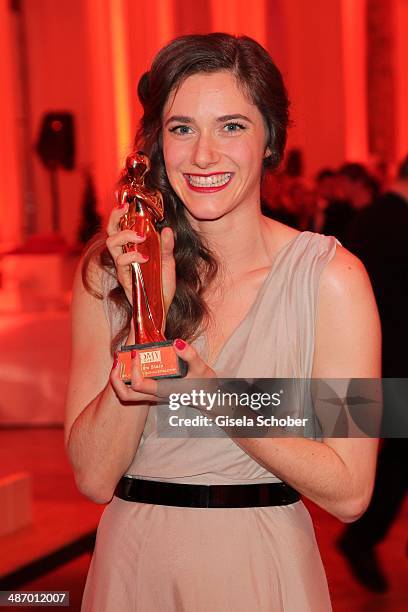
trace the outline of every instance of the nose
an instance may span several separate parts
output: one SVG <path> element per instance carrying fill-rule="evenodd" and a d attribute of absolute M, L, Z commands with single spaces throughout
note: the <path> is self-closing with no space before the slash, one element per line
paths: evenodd
<path fill-rule="evenodd" d="M 197 138 L 193 148 L 191 161 L 193 165 L 195 165 L 202 169 L 206 168 L 209 166 L 218 162 L 220 156 L 211 135 L 201 133 Z"/>

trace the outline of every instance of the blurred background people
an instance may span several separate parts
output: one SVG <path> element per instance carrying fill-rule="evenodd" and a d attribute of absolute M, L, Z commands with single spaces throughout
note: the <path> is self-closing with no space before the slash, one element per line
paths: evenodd
<path fill-rule="evenodd" d="M 352 204 L 349 200 L 342 198 L 342 194 L 339 186 L 339 176 L 336 171 L 329 168 L 324 168 L 315 176 L 315 186 L 317 202 L 317 209 L 320 213 L 319 218 L 319 222 L 314 230 L 326 235 L 333 235 L 344 245 L 350 223 L 354 215 L 354 210 Z"/>
<path fill-rule="evenodd" d="M 375 159 L 372 165 L 371 171 L 373 176 L 377 182 L 379 186 L 381 193 L 388 191 L 391 187 L 394 178 L 392 164 L 386 160 L 379 158 L 381 159 Z"/>
<path fill-rule="evenodd" d="M 371 204 L 379 194 L 379 187 L 378 183 L 368 171 L 363 164 L 357 163 L 347 163 L 341 166 L 337 174 L 339 191 L 342 195 L 342 199 L 350 203 L 355 211 L 359 211 Z"/>
<path fill-rule="evenodd" d="M 288 151 L 282 171 L 276 174 L 267 173 L 264 178 L 261 195 L 262 199 L 262 213 L 294 228 L 302 230 L 313 230 L 313 219 L 315 207 L 315 195 L 303 177 L 304 167 L 303 154 L 300 149 L 295 148 Z"/>
<path fill-rule="evenodd" d="M 341 217 L 342 223 L 339 235 L 335 234 L 345 247 L 349 249 L 349 235 L 351 231 L 357 215 L 364 209 L 372 204 L 379 194 L 379 184 L 363 164 L 357 163 L 346 163 L 340 167 L 337 173 L 337 181 L 338 191 L 342 204 L 340 207 L 343 212 Z M 329 230 L 336 229 L 326 225 L 323 234 Z"/>
<path fill-rule="evenodd" d="M 364 262 L 371 279 L 379 308 L 383 337 L 382 357 L 384 378 L 408 378 L 407 348 L 408 344 L 408 257 L 407 241 L 408 231 L 408 155 L 400 165 L 396 180 L 385 193 L 378 197 L 374 203 L 364 206 L 354 220 L 349 237 L 349 248 Z M 406 495 L 408 483 L 408 438 L 385 438 L 379 455 L 376 481 L 372 500 L 365 514 L 357 521 L 347 527 L 338 543 L 339 548 L 345 556 L 355 577 L 370 590 L 381 593 L 388 589 L 388 580 L 377 558 L 376 547 L 385 538 L 399 511 Z M 382 426 L 384 435 L 400 435 L 395 430 L 396 413 L 407 414 L 406 395 L 384 393 L 384 414 Z M 361 203 L 365 201 L 362 187 L 359 193 Z M 368 200 L 369 192 L 368 186 L 365 191 Z M 349 186 L 352 181 L 348 179 Z"/>
<path fill-rule="evenodd" d="M 292 149 L 288 154 L 283 170 L 278 175 L 265 175 L 262 194 L 264 214 L 303 231 L 307 230 L 334 236 L 347 248 L 348 239 L 354 220 L 360 211 L 371 204 L 379 194 L 379 183 L 364 165 L 356 162 L 343 164 L 338 171 L 327 167 L 322 169 L 315 176 L 314 185 L 310 184 L 303 174 L 303 161 L 302 152 L 298 149 Z"/>

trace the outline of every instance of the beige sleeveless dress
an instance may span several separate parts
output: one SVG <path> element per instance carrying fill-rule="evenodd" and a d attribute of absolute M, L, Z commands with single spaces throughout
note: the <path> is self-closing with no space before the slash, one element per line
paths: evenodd
<path fill-rule="evenodd" d="M 309 513 L 301 501 L 287 506 L 235 509 L 182 508 L 128 502 L 114 497 L 103 513 L 98 530 L 96 545 L 85 588 L 82 612 L 287 612 L 326 612 L 332 610 L 326 579 Z M 306 378 L 311 376 L 314 346 L 315 323 L 320 275 L 336 251 L 336 239 L 309 232 L 299 234 L 279 251 L 250 311 L 226 343 L 213 366 L 219 377 L 266 378 Z M 151 410 L 142 440 L 128 473 L 141 478 L 200 484 L 237 484 L 275 482 L 279 480 L 250 457 L 229 438 L 159 438 L 155 426 L 155 413 Z M 207 353 L 203 336 L 195 344 L 204 359 Z"/>

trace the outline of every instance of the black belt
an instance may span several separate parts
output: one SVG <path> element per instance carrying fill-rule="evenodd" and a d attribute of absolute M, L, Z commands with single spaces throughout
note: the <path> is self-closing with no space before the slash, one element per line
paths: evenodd
<path fill-rule="evenodd" d="M 234 485 L 198 485 L 146 480 L 123 476 L 115 489 L 115 495 L 124 500 L 158 505 L 188 507 L 209 508 L 235 508 L 289 505 L 300 500 L 300 495 L 295 489 L 284 483 L 273 483 Z"/>

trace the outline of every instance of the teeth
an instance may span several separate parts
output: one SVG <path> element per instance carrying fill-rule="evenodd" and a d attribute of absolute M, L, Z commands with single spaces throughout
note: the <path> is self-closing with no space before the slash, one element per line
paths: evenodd
<path fill-rule="evenodd" d="M 201 187 L 208 187 L 221 186 L 225 184 L 229 181 L 231 177 L 231 173 L 226 173 L 224 174 L 219 174 L 206 177 L 201 177 L 197 176 L 187 175 L 189 182 L 192 186 Z"/>

